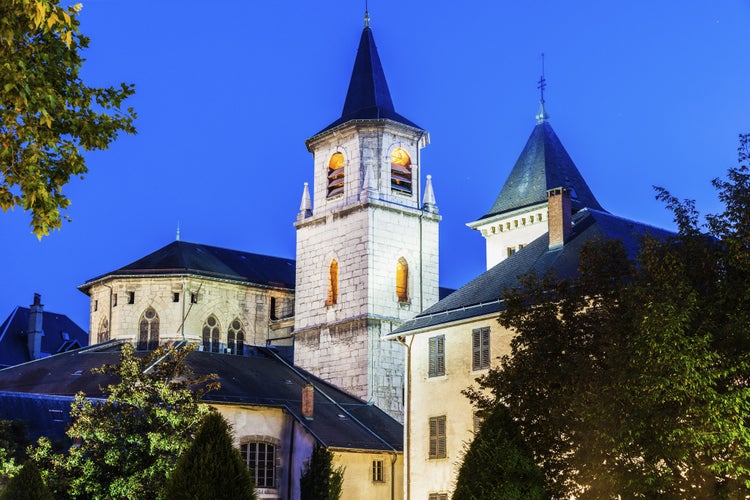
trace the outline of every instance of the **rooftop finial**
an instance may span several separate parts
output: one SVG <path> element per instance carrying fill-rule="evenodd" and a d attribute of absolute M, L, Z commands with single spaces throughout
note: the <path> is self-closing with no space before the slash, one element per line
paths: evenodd
<path fill-rule="evenodd" d="M 369 27 L 370 25 L 370 20 L 368 6 L 368 0 L 365 0 L 365 6 L 364 27 Z"/>
<path fill-rule="evenodd" d="M 176 235 L 176 241 L 180 241 L 180 224 L 179 220 L 177 224 Z"/>
<path fill-rule="evenodd" d="M 546 83 L 544 67 L 544 53 L 541 53 L 542 65 L 542 71 L 541 76 L 538 82 L 538 88 L 540 91 L 540 102 L 539 111 L 536 117 L 538 124 L 544 123 L 549 117 L 546 112 L 544 106 L 545 102 L 544 97 L 544 91 L 546 87 Z"/>

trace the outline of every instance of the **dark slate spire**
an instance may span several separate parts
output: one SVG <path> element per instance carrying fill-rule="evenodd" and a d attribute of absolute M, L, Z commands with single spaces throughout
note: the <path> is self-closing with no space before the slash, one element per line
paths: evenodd
<path fill-rule="evenodd" d="M 586 207 L 604 211 L 596 199 L 565 149 L 559 140 L 548 121 L 544 120 L 537 124 L 492 207 L 480 220 L 496 215 L 547 201 L 547 190 L 565 186 L 571 190 L 571 202 L 574 212 Z"/>
<path fill-rule="evenodd" d="M 393 103 L 375 43 L 368 15 L 361 37 L 342 114 L 340 118 L 325 128 L 324 131 L 351 120 L 389 119 L 413 127 L 420 128 L 414 123 L 395 112 Z"/>

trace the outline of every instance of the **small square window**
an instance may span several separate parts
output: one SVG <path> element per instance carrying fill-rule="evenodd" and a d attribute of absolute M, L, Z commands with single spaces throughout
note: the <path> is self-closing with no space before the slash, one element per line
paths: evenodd
<path fill-rule="evenodd" d="M 135 292 L 127 292 L 128 294 L 128 304 L 134 304 L 135 300 Z"/>
<path fill-rule="evenodd" d="M 507 247 L 507 256 L 509 257 L 515 253 L 516 251 L 517 250 L 513 247 Z"/>
<path fill-rule="evenodd" d="M 98 309 L 98 300 L 94 300 L 93 307 L 93 311 L 97 311 Z"/>
<path fill-rule="evenodd" d="M 115 307 L 117 306 L 118 298 L 117 293 L 114 293 L 112 297 L 112 306 Z"/>
<path fill-rule="evenodd" d="M 383 460 L 374 460 L 372 463 L 372 482 L 384 482 L 384 464 Z"/>
<path fill-rule="evenodd" d="M 191 303 L 196 304 L 194 303 L 198 303 L 198 294 L 196 293 L 191 293 Z"/>
<path fill-rule="evenodd" d="M 173 292 L 173 296 L 172 301 L 175 303 L 179 302 L 180 298 L 180 293 L 178 292 Z"/>

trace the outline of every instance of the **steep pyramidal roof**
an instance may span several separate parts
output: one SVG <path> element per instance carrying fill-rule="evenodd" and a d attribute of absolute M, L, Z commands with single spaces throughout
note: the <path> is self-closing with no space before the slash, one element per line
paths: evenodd
<path fill-rule="evenodd" d="M 492 207 L 480 220 L 493 216 L 547 201 L 547 190 L 559 187 L 567 187 L 571 189 L 571 199 L 573 210 L 577 211 L 585 207 L 601 211 L 603 210 L 550 125 L 545 119 L 535 126 L 524 148 Z"/>
<path fill-rule="evenodd" d="M 411 121 L 396 113 L 375 43 L 372 31 L 369 26 L 365 26 L 362 33 L 342 114 L 340 118 L 326 127 L 322 132 L 351 120 L 389 119 L 412 127 L 421 128 Z"/>
<path fill-rule="evenodd" d="M 243 282 L 259 285 L 294 289 L 295 281 L 295 260 L 238 251 L 224 248 L 179 241 L 175 241 L 136 261 L 117 270 L 95 278 L 80 286 L 79 289 L 86 292 L 93 283 L 104 277 L 115 276 L 191 274 L 215 278 Z"/>

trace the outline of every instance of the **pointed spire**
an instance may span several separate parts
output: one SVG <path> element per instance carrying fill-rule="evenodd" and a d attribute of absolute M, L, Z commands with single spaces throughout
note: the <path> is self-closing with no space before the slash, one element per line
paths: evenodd
<path fill-rule="evenodd" d="M 177 224 L 176 235 L 176 241 L 180 241 L 180 224 L 179 220 Z"/>
<path fill-rule="evenodd" d="M 366 160 L 365 163 L 366 167 L 364 180 L 362 188 L 362 194 L 360 199 L 373 199 L 377 197 L 377 186 L 373 169 L 372 164 L 372 160 Z"/>
<path fill-rule="evenodd" d="M 428 174 L 426 177 L 426 182 L 424 191 L 423 202 L 423 209 L 430 212 L 437 213 L 438 209 L 436 203 L 436 201 L 432 184 L 432 176 Z"/>
<path fill-rule="evenodd" d="M 540 101 L 539 110 L 536 116 L 537 124 L 541 124 L 547 121 L 549 116 L 546 112 L 545 108 L 544 91 L 546 87 L 546 82 L 544 68 L 544 53 L 541 54 L 542 62 L 542 73 L 540 78 L 538 82 L 538 88 L 540 91 Z"/>
<path fill-rule="evenodd" d="M 312 214 L 312 206 L 308 182 L 305 182 L 304 185 L 302 197 L 298 214 L 297 219 L 301 220 L 311 216 Z"/>

